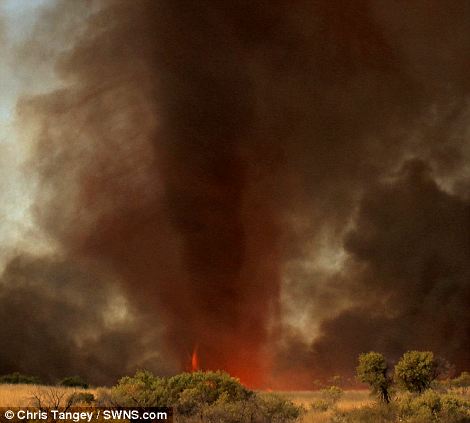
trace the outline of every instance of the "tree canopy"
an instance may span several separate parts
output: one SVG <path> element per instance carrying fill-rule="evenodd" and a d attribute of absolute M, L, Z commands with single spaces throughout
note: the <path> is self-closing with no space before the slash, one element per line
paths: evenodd
<path fill-rule="evenodd" d="M 356 369 L 358 380 L 369 385 L 373 393 L 379 396 L 382 401 L 386 403 L 390 402 L 389 388 L 391 384 L 391 380 L 388 376 L 388 365 L 384 356 L 377 352 L 367 352 L 369 353 L 364 353 L 359 356 L 359 363 Z"/>
<path fill-rule="evenodd" d="M 395 378 L 399 385 L 411 392 L 421 393 L 430 387 L 432 382 L 438 376 L 438 364 L 434 357 L 433 353 L 429 351 L 407 351 L 402 357 L 395 367 Z"/>

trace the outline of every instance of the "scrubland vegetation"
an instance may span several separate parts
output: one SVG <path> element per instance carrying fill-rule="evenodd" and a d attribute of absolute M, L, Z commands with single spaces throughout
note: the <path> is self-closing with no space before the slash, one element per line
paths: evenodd
<path fill-rule="evenodd" d="M 392 371 L 384 356 L 376 352 L 360 354 L 356 371 L 358 381 L 369 385 L 371 399 L 369 403 L 357 404 L 353 402 L 341 404 L 340 388 L 334 386 L 317 392 L 317 398 L 312 402 L 309 414 L 303 417 L 303 422 L 319 423 L 323 422 L 342 423 L 396 423 L 400 422 L 413 423 L 430 423 L 434 422 L 451 423 L 461 423 L 470 422 L 470 396 L 467 391 L 470 386 L 470 374 L 466 371 L 454 379 L 444 378 L 450 366 L 444 361 L 435 358 L 432 352 L 424 351 L 409 351 L 403 355 Z"/>
<path fill-rule="evenodd" d="M 293 422 L 298 420 L 302 413 L 302 407 L 295 405 L 291 400 L 276 394 L 254 392 L 241 385 L 238 380 L 223 372 L 202 372 L 184 373 L 168 378 L 157 377 L 146 371 L 138 371 L 135 376 L 122 378 L 117 385 L 110 390 L 107 398 L 99 398 L 100 405 L 143 406 L 165 406 L 170 404 L 174 406 L 177 422 L 235 423 L 240 422 Z"/>
<path fill-rule="evenodd" d="M 356 371 L 357 380 L 368 385 L 370 390 L 343 390 L 340 386 L 340 378 L 332 379 L 330 384 L 315 391 L 301 392 L 256 392 L 245 387 L 236 379 L 223 372 L 202 372 L 183 373 L 169 378 L 159 377 L 147 371 L 139 371 L 133 376 L 122 377 L 114 387 L 90 389 L 85 381 L 77 376 L 64 379 L 53 386 L 34 385 L 30 376 L 15 374 L 0 379 L 5 382 L 0 387 L 0 406 L 59 406 L 84 405 L 107 406 L 173 406 L 175 413 L 174 421 L 182 423 L 269 423 L 287 423 L 291 422 L 314 423 L 396 423 L 400 422 L 411 423 L 470 423 L 470 375 L 467 371 L 454 378 L 445 377 L 447 366 L 430 352 L 412 351 L 406 353 L 392 369 L 380 353 L 372 352 L 360 355 Z"/>

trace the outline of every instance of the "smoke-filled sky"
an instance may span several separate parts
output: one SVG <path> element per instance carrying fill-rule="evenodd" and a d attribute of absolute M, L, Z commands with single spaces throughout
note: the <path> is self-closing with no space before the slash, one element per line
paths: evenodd
<path fill-rule="evenodd" d="M 393 361 L 408 349 L 430 349 L 455 365 L 456 370 L 470 369 L 470 79 L 470 4 L 465 0 L 445 3 L 438 1 L 242 1 L 236 2 L 160 0 L 52 0 L 3 2 L 0 39 L 5 58 L 0 67 L 1 87 L 1 225 L 0 336 L 4 343 L 0 356 L 0 373 L 14 371 L 37 374 L 49 381 L 77 372 L 97 384 L 112 383 L 120 376 L 143 366 L 163 375 L 188 369 L 195 349 L 203 369 L 225 369 L 253 387 L 312 388 L 312 381 L 336 375 L 352 376 L 358 353 L 376 349 Z"/>

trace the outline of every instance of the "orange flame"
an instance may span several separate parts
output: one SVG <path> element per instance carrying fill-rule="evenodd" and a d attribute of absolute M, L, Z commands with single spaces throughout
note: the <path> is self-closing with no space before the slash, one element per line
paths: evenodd
<path fill-rule="evenodd" d="M 194 372 L 199 370 L 199 360 L 197 352 L 197 347 L 195 347 L 191 356 L 191 371 Z"/>

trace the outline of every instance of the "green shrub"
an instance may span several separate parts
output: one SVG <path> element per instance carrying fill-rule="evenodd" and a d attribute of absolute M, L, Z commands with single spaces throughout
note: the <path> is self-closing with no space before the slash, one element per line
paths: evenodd
<path fill-rule="evenodd" d="M 469 402 L 455 396 L 447 394 L 441 395 L 433 390 L 429 390 L 420 395 L 414 394 L 409 394 L 401 396 L 398 401 L 400 413 L 400 416 L 405 422 L 416 423 L 443 422 L 448 423 L 470 421 L 470 404 Z"/>
<path fill-rule="evenodd" d="M 71 376 L 63 379 L 59 382 L 59 385 L 69 387 L 77 387 L 85 389 L 89 388 L 89 384 L 83 379 L 79 376 Z"/>
<path fill-rule="evenodd" d="M 446 394 L 441 397 L 442 409 L 443 413 L 449 416 L 458 416 L 460 415 L 468 417 L 468 421 L 470 421 L 470 401 L 466 400 L 450 394 Z"/>
<path fill-rule="evenodd" d="M 19 373 L 20 372 L 13 372 L 15 373 L 8 374 L 1 376 L 0 377 L 0 384 L 41 384 L 41 382 L 39 378 L 35 376 L 24 375 Z"/>
<path fill-rule="evenodd" d="M 215 403 L 203 407 L 199 416 L 199 420 L 177 420 L 183 422 L 202 421 L 208 423 L 285 423 L 298 421 L 304 410 L 300 407 L 295 406 L 292 402 L 276 394 L 255 394 L 248 399 L 236 401 L 229 401 L 227 396 L 222 395 Z"/>
<path fill-rule="evenodd" d="M 179 374 L 168 379 L 166 387 L 167 391 L 168 402 L 176 407 L 176 410 L 179 415 L 186 416 L 200 415 L 202 410 L 218 401 L 222 397 L 228 402 L 234 402 L 246 400 L 254 393 L 248 390 L 236 379 L 224 372 L 219 371 L 215 372 L 209 371 L 207 372 L 199 371 L 197 372 Z"/>
<path fill-rule="evenodd" d="M 138 370 L 134 376 L 128 376 L 121 378 L 116 386 L 112 388 L 108 399 L 106 400 L 116 405 L 122 406 L 159 407 L 163 407 L 171 404 L 169 397 L 166 379 L 154 375 L 150 372 L 145 370 Z"/>
<path fill-rule="evenodd" d="M 256 397 L 241 401 L 229 401 L 225 395 L 222 395 L 216 402 L 209 406 L 204 406 L 201 413 L 203 421 L 209 423 L 233 423 L 256 422 L 261 422 L 261 413 L 260 408 L 256 400 Z"/>
<path fill-rule="evenodd" d="M 228 401 L 234 402 L 249 398 L 253 393 L 245 388 L 239 381 L 222 372 L 202 372 L 184 373 L 168 378 L 157 377 L 150 372 L 141 370 L 131 377 L 123 377 L 111 391 L 112 401 L 123 406 L 175 406 L 179 414 L 189 416 L 198 413 L 203 406 L 215 403 L 222 394 L 227 397 Z"/>
<path fill-rule="evenodd" d="M 438 374 L 438 364 L 434 357 L 433 353 L 428 351 L 408 351 L 403 356 L 395 367 L 395 378 L 399 385 L 410 392 L 414 392 L 421 393 L 430 388 L 431 384 L 436 378 Z"/>
<path fill-rule="evenodd" d="M 247 389 L 236 379 L 224 372 L 220 371 L 215 372 L 211 371 L 206 372 L 202 371 L 188 373 L 182 373 L 168 379 L 167 384 L 168 395 L 170 403 L 176 405 L 178 412 L 185 415 L 190 415 L 196 412 L 196 408 L 205 405 L 209 405 L 214 403 L 220 398 L 222 394 L 231 402 L 248 399 L 254 393 Z"/>
<path fill-rule="evenodd" d="M 420 419 L 425 420 L 429 422 L 434 421 L 438 421 L 442 408 L 442 404 L 440 396 L 435 392 L 430 390 L 418 396 L 410 403 L 412 412 L 410 416 Z"/>
<path fill-rule="evenodd" d="M 300 418 L 304 411 L 302 407 L 296 406 L 293 402 L 273 393 L 267 394 L 257 394 L 257 400 L 261 413 L 261 417 L 260 422 L 266 422 L 279 423 L 296 421 Z"/>
<path fill-rule="evenodd" d="M 296 406 L 290 401 L 276 395 L 268 395 L 258 394 L 245 388 L 238 380 L 223 372 L 202 372 L 184 373 L 168 378 L 160 378 L 147 371 L 138 371 L 133 377 L 123 377 L 113 389 L 98 396 L 97 404 L 129 406 L 174 406 L 177 420 L 182 423 L 202 422 L 213 423 L 284 423 L 296 421 L 302 412 L 301 408 Z"/>

